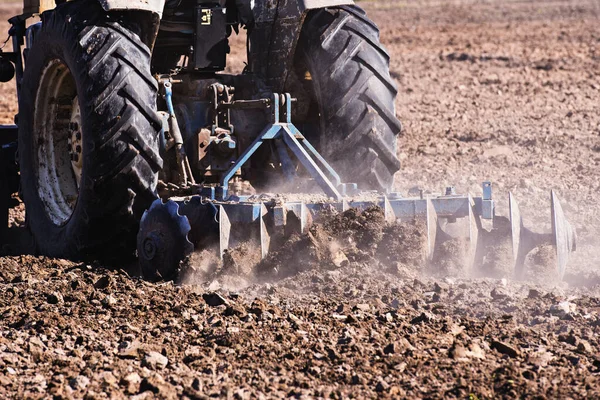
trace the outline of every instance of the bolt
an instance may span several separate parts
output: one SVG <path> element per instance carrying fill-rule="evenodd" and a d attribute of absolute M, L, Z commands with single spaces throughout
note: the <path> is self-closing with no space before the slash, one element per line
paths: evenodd
<path fill-rule="evenodd" d="M 77 154 L 72 154 L 72 160 L 77 163 L 79 160 L 79 155 Z"/>
<path fill-rule="evenodd" d="M 152 236 L 145 239 L 143 245 L 143 255 L 147 260 L 151 260 L 155 257 L 157 250 L 157 244 L 155 241 L 153 236 Z"/>
<path fill-rule="evenodd" d="M 79 130 L 76 134 L 76 138 L 77 140 L 81 140 L 82 136 L 80 131 Z"/>

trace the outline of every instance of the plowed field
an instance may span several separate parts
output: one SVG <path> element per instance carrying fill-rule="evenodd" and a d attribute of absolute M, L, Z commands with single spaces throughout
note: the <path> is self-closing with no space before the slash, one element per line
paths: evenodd
<path fill-rule="evenodd" d="M 303 398 L 322 397 L 345 398 L 600 398 L 600 128 L 600 5 L 596 0 L 508 1 L 375 0 L 360 2 L 380 28 L 382 41 L 391 55 L 391 71 L 398 84 L 397 110 L 405 130 L 398 144 L 403 167 L 395 182 L 401 193 L 415 187 L 436 191 L 452 184 L 461 193 L 481 194 L 481 181 L 492 180 L 498 215 L 507 215 L 509 190 L 518 199 L 526 226 L 538 232 L 550 231 L 550 189 L 554 189 L 578 235 L 578 251 L 572 255 L 565 279 L 559 283 L 548 269 L 518 281 L 512 275 L 476 278 L 461 272 L 460 260 L 442 260 L 423 268 L 418 225 L 386 225 L 379 210 L 341 215 L 284 244 L 292 253 L 278 253 L 254 269 L 243 249 L 229 261 L 233 267 L 211 275 L 205 283 L 189 278 L 185 284 L 149 283 L 131 276 L 131 265 L 109 270 L 102 266 L 26 255 L 0 257 L 0 398 Z M 14 82 L 0 85 L 0 123 L 11 123 L 17 108 Z M 18 12 L 15 4 L 0 4 L 2 20 Z M 231 57 L 236 70 L 240 68 L 243 52 L 238 48 Z M 12 212 L 14 224 L 22 224 L 23 210 Z"/>

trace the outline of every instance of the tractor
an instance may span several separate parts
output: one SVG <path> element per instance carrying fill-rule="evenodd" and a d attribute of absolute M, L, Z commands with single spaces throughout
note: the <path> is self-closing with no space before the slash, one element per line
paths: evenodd
<path fill-rule="evenodd" d="M 200 246 L 214 246 L 221 255 L 241 236 L 252 236 L 264 255 L 269 251 L 270 235 L 293 220 L 302 232 L 323 209 L 364 207 L 373 202 L 385 209 L 390 218 L 425 218 L 432 253 L 442 220 L 466 219 L 473 228 L 468 237 L 476 244 L 480 219 L 495 219 L 490 184 L 484 183 L 483 197 L 459 196 L 451 191 L 435 196 L 404 198 L 392 190 L 395 174 L 400 168 L 396 143 L 402 127 L 393 108 L 398 89 L 389 72 L 390 57 L 380 42 L 378 28 L 352 0 L 24 0 L 23 13 L 10 19 L 13 51 L 0 53 L 0 81 L 16 80 L 19 108 L 13 125 L 1 128 L 2 164 L 0 171 L 1 207 L 5 221 L 16 191 L 25 204 L 27 229 L 31 232 L 36 253 L 59 258 L 113 260 L 137 254 L 145 279 L 173 279 L 182 258 Z M 552 237 L 561 255 L 574 249 L 574 235 L 553 196 L 553 215 L 557 221 Z M 240 74 L 225 74 L 231 37 L 245 31 L 247 64 Z M 322 201 L 274 200 L 280 192 L 322 193 Z M 360 192 L 379 195 L 375 201 L 361 201 Z M 513 228 L 515 236 L 526 230 Z"/>

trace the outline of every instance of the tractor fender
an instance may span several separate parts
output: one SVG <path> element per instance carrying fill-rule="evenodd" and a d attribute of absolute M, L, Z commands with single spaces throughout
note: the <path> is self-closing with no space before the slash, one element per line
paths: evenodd
<path fill-rule="evenodd" d="M 235 0 L 241 22 L 249 28 L 250 49 L 249 54 L 249 64 L 251 71 L 261 76 L 274 92 L 280 92 L 284 87 L 293 62 L 296 46 L 301 33 L 302 25 L 307 13 L 311 10 L 323 8 L 345 6 L 354 4 L 354 0 Z"/>
<path fill-rule="evenodd" d="M 138 33 L 143 42 L 152 50 L 158 33 L 159 26 L 166 0 L 98 0 L 100 4 L 105 11 L 142 11 L 146 13 L 138 13 L 137 20 L 140 29 Z"/>
<path fill-rule="evenodd" d="M 158 14 L 161 17 L 166 0 L 98 0 L 105 11 L 118 10 L 134 10 L 147 11 Z M 42 13 L 55 8 L 56 4 L 55 0 L 24 0 L 23 13 L 28 15 Z M 66 0 L 70 2 L 74 0 Z"/>
<path fill-rule="evenodd" d="M 138 24 L 141 28 L 138 33 L 143 42 L 151 48 L 152 47 L 158 31 L 159 22 L 162 15 L 166 0 L 98 0 L 98 4 L 106 11 L 144 11 L 137 19 Z M 26 18 L 36 14 L 42 14 L 46 12 L 52 12 L 56 6 L 55 0 L 24 0 L 23 14 Z M 76 0 L 65 0 L 68 1 L 78 1 Z M 65 3 L 63 1 L 57 3 Z"/>
<path fill-rule="evenodd" d="M 166 0 L 98 0 L 105 11 L 118 10 L 132 10 L 147 11 L 155 13 L 162 17 L 162 14 L 165 3 Z"/>

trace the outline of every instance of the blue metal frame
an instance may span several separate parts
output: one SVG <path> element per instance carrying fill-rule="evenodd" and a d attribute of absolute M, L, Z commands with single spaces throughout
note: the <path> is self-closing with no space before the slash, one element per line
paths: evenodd
<path fill-rule="evenodd" d="M 266 140 L 282 139 L 283 143 L 288 147 L 328 196 L 340 201 L 347 187 L 342 184 L 339 176 L 336 172 L 308 141 L 294 125 L 291 120 L 291 107 L 292 99 L 289 93 L 281 95 L 274 93 L 271 100 L 272 120 L 221 179 L 220 186 L 217 190 L 217 198 L 222 201 L 228 197 L 228 184 L 233 177 Z M 277 149 L 285 175 L 290 179 L 295 176 L 293 165 L 284 146 L 278 140 Z M 281 121 L 280 115 L 281 99 L 285 106 L 285 121 Z M 342 193 L 338 189 L 342 189 Z"/>
<path fill-rule="evenodd" d="M 239 198 L 232 196 L 225 202 L 221 201 L 208 202 L 196 201 L 197 206 L 209 206 L 218 208 L 219 250 L 221 257 L 226 248 L 236 245 L 237 229 L 232 231 L 232 227 L 243 225 L 252 229 L 252 237 L 260 243 L 262 256 L 267 255 L 271 233 L 291 228 L 303 233 L 310 227 L 310 221 L 317 221 L 324 211 L 336 210 L 341 213 L 351 207 L 363 210 L 373 206 L 379 206 L 384 210 L 387 221 L 420 219 L 427 222 L 427 242 L 428 256 L 432 258 L 439 227 L 438 219 L 456 220 L 460 218 L 468 221 L 469 230 L 467 236 L 474 256 L 481 219 L 494 218 L 485 214 L 485 201 L 489 201 L 493 210 L 492 190 L 489 182 L 484 182 L 485 197 L 476 197 L 456 195 L 415 198 L 400 198 L 390 199 L 384 196 L 373 199 L 356 201 L 345 199 L 333 202 L 321 201 L 310 202 L 296 201 L 276 202 L 253 202 L 243 197 Z M 191 204 L 192 200 L 175 200 L 183 204 Z M 295 220 L 289 227 L 290 217 Z"/>

